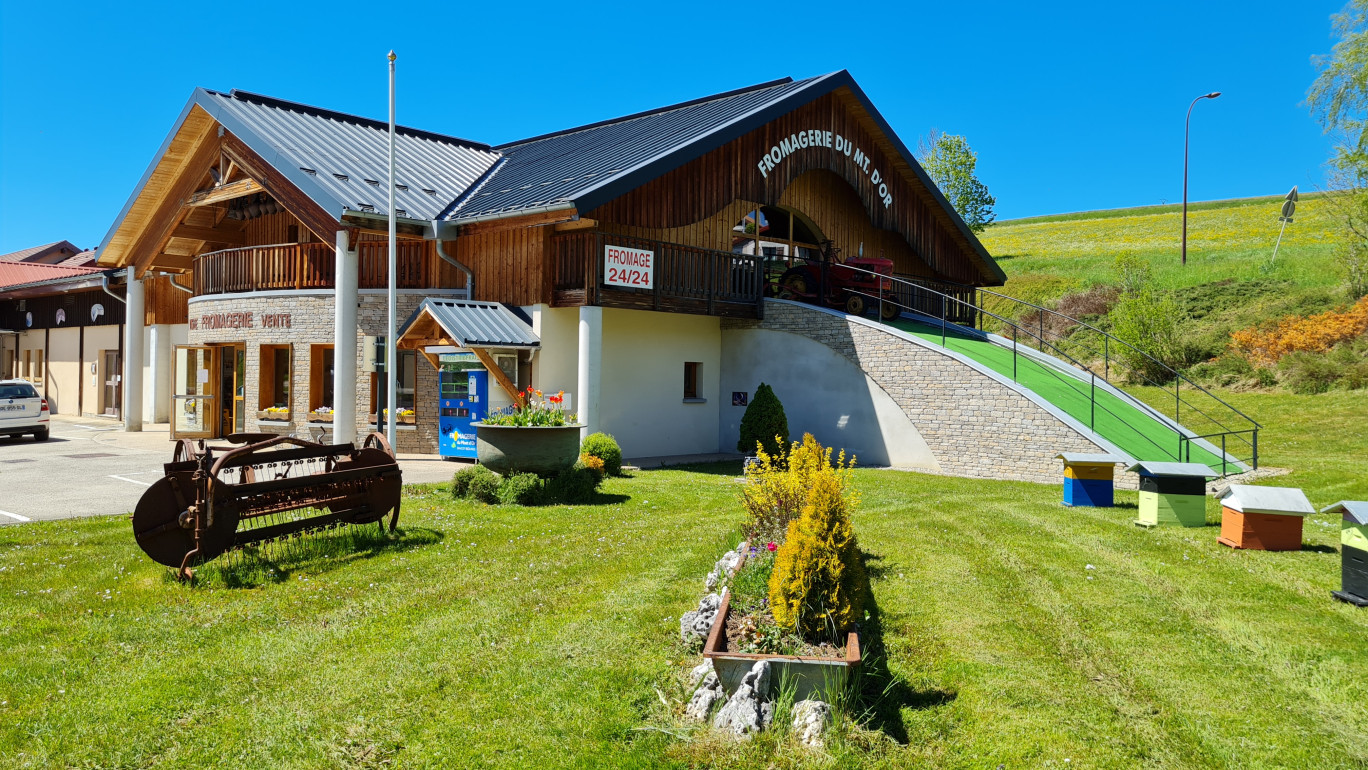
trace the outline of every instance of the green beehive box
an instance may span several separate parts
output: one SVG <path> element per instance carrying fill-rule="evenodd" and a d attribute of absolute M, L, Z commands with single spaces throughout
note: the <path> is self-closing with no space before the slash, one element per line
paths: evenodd
<path fill-rule="evenodd" d="M 1142 462 L 1129 467 L 1127 471 L 1140 473 L 1139 511 L 1135 524 L 1146 527 L 1163 526 L 1201 527 L 1206 525 L 1206 502 L 1205 487 L 1206 479 L 1220 475 L 1206 466 L 1196 463 Z"/>

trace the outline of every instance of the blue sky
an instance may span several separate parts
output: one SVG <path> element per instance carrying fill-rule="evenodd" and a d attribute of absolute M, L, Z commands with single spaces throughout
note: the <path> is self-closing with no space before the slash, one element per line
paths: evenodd
<path fill-rule="evenodd" d="M 494 144 L 774 79 L 848 69 L 908 145 L 932 127 L 966 136 L 979 155 L 979 176 L 997 198 L 999 218 L 1180 201 L 1184 113 L 1193 97 L 1217 89 L 1223 97 L 1198 104 L 1193 114 L 1190 199 L 1199 200 L 1282 193 L 1297 183 L 1306 191 L 1322 183 L 1329 143 L 1302 103 L 1315 73 L 1310 57 L 1331 50 L 1330 18 L 1341 2 L 1189 2 L 1146 3 L 822 3 L 629 5 L 535 4 L 447 4 L 229 3 L 0 3 L 0 253 L 65 238 L 89 249 L 103 237 L 195 86 L 237 88 L 382 119 L 386 109 L 385 54 L 393 47 L 399 55 L 399 122 Z"/>

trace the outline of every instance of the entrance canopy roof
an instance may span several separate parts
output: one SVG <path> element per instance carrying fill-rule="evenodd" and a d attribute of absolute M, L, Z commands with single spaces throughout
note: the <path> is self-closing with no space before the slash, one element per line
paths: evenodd
<path fill-rule="evenodd" d="M 466 349 L 536 349 L 540 347 L 539 337 L 534 333 L 529 323 L 511 309 L 501 303 L 427 298 L 403 326 L 396 344 L 399 349 L 422 349 L 433 346 L 451 346 Z"/>

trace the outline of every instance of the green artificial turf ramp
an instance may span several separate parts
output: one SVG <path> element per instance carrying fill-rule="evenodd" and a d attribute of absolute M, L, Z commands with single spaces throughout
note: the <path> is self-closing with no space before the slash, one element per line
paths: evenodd
<path fill-rule="evenodd" d="M 1088 381 L 1075 378 L 1038 362 L 1027 355 L 1017 355 L 1015 378 L 1017 382 L 1069 415 L 1139 461 L 1177 461 L 1201 463 L 1220 470 L 1223 461 L 1219 456 L 1193 443 L 1189 454 L 1179 459 L 1179 440 L 1174 430 L 1131 402 L 1098 385 L 1095 391 L 1096 405 L 1094 410 L 1091 397 L 1093 389 Z M 956 332 L 952 327 L 944 338 L 948 349 L 973 360 L 1010 379 L 1013 375 L 1013 350 L 984 339 Z M 942 342 L 941 328 L 903 318 L 894 320 L 890 325 L 940 346 Z"/>

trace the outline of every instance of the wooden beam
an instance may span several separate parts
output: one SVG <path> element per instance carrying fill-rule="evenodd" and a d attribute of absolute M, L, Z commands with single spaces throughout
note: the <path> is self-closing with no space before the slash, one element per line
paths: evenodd
<path fill-rule="evenodd" d="M 463 236 L 514 229 L 539 226 L 573 221 L 577 215 L 574 209 L 560 210 L 518 217 L 511 217 L 461 225 L 459 229 L 459 235 Z"/>
<path fill-rule="evenodd" d="M 216 228 L 195 227 L 186 225 L 181 225 L 171 232 L 171 237 L 216 243 L 222 243 L 234 245 L 246 245 L 245 234 L 241 231 Z"/>
<path fill-rule="evenodd" d="M 140 235 L 128 251 L 128 264 L 134 268 L 134 276 L 140 278 L 153 263 L 154 258 L 159 254 L 167 241 L 171 230 L 179 221 L 183 212 L 181 202 L 193 192 L 203 168 L 208 167 L 219 150 L 218 141 L 212 130 L 205 130 L 204 135 L 199 138 L 197 147 L 176 170 L 175 179 L 167 193 L 161 200 L 159 209 L 147 220 Z"/>
<path fill-rule="evenodd" d="M 175 271 L 188 271 L 193 269 L 194 256 L 175 255 L 160 253 L 151 261 L 151 265 L 160 270 Z"/>
<path fill-rule="evenodd" d="M 554 232 L 569 232 L 596 228 L 599 224 L 598 220 L 590 218 L 581 218 L 575 220 L 559 223 L 554 225 Z"/>
<path fill-rule="evenodd" d="M 388 230 L 387 221 L 372 216 L 349 212 L 342 215 L 342 222 L 360 232 L 388 236 Z M 401 239 L 420 240 L 424 238 L 428 228 L 422 225 L 406 222 L 396 222 L 396 237 Z"/>
<path fill-rule="evenodd" d="M 435 354 L 428 353 L 426 350 L 420 350 L 425 359 L 432 365 L 434 369 L 440 372 L 441 368 L 439 357 Z"/>
<path fill-rule="evenodd" d="M 225 132 L 222 139 L 224 153 L 250 177 L 260 182 L 268 193 L 317 237 L 325 243 L 334 243 L 341 224 L 335 216 L 329 214 L 231 132 Z"/>
<path fill-rule="evenodd" d="M 523 394 L 518 390 L 494 361 L 490 355 L 482 348 L 470 348 L 477 358 L 518 406 L 520 408 L 524 406 Z"/>
<path fill-rule="evenodd" d="M 240 180 L 236 182 L 226 183 L 209 190 L 195 192 L 187 201 L 185 205 L 194 207 L 212 205 L 253 194 L 262 192 L 264 187 L 251 178 Z"/>

